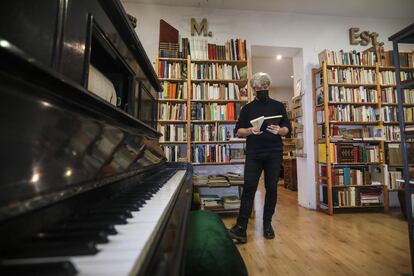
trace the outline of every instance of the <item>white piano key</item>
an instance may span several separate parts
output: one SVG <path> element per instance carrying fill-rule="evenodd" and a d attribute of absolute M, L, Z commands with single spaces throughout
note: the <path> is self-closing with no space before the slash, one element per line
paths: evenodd
<path fill-rule="evenodd" d="M 174 176 L 169 179 L 157 193 L 152 196 L 140 210 L 132 213 L 132 218 L 127 219 L 128 224 L 115 226 L 118 234 L 109 237 L 109 243 L 98 245 L 100 252 L 94 256 L 70 258 L 79 272 L 79 275 L 128 275 L 136 263 L 141 261 L 153 239 L 155 232 L 159 227 L 165 213 L 173 198 L 181 181 L 185 175 L 185 171 L 178 171 Z M 113 261 L 110 260 L 113 255 Z"/>

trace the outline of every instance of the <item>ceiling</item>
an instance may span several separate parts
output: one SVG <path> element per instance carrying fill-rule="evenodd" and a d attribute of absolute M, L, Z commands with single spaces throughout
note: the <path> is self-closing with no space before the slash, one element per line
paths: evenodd
<path fill-rule="evenodd" d="M 284 88 L 289 87 L 293 89 L 293 80 L 290 75 L 293 75 L 293 63 L 292 58 L 298 54 L 302 50 L 298 48 L 284 47 L 280 47 L 258 46 L 252 45 L 251 51 L 252 59 L 252 69 L 253 73 L 260 72 L 265 72 L 269 74 L 272 80 L 272 87 L 282 87 Z M 278 55 L 282 55 L 282 59 L 277 61 L 276 57 Z"/>
<path fill-rule="evenodd" d="M 161 0 L 123 0 L 123 2 L 128 2 L 165 5 L 225 9 L 283 12 L 338 16 L 353 17 L 387 18 L 406 19 L 414 19 L 414 0 L 257 0 L 253 1 L 249 0 Z"/>

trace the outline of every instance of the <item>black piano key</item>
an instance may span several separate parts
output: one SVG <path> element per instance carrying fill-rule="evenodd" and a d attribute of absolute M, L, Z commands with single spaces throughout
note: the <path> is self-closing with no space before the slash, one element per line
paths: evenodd
<path fill-rule="evenodd" d="M 39 241 L 37 242 L 30 242 L 26 243 L 20 247 L 17 247 L 4 252 L 2 252 L 2 258 L 36 258 L 49 257 L 70 256 L 95 255 L 98 251 L 94 242 L 62 241 Z"/>
<path fill-rule="evenodd" d="M 93 214 L 87 214 L 80 216 L 72 217 L 66 220 L 67 223 L 78 222 L 108 222 L 108 223 L 116 225 L 121 224 L 127 224 L 127 219 L 126 217 L 122 215 L 112 214 L 105 215 Z"/>
<path fill-rule="evenodd" d="M 102 208 L 109 208 L 107 209 L 116 208 L 125 208 L 129 210 L 135 211 L 139 211 L 140 207 L 141 207 L 144 205 L 140 203 L 122 202 L 110 202 L 102 206 Z"/>
<path fill-rule="evenodd" d="M 24 264 L 4 265 L 0 265 L 0 275 L 26 276 L 28 275 L 57 276 L 55 275 L 64 276 L 72 276 L 78 274 L 73 264 L 67 261 L 62 262 L 39 263 L 33 264 Z"/>
<path fill-rule="evenodd" d="M 132 210 L 127 210 L 120 208 L 110 208 L 102 207 L 104 208 L 100 208 L 90 209 L 86 214 L 106 215 L 122 215 L 126 217 L 127 218 L 132 218 Z"/>
<path fill-rule="evenodd" d="M 97 243 L 107 243 L 108 241 L 107 235 L 103 232 L 95 232 L 97 233 L 89 232 L 41 232 L 43 233 L 38 233 L 34 238 L 35 241 L 69 241 L 73 240 L 78 241 L 89 241 Z"/>
<path fill-rule="evenodd" d="M 81 223 L 82 222 L 78 222 L 76 223 L 75 223 L 59 225 L 54 228 L 52 228 L 52 230 L 77 231 L 92 230 L 99 231 L 103 231 L 111 235 L 117 234 L 117 232 L 114 226 L 114 225 L 107 223 L 85 222 Z"/>

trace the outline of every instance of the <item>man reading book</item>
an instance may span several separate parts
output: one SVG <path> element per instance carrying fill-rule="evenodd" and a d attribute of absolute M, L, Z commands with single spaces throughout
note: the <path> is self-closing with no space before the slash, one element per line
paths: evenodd
<path fill-rule="evenodd" d="M 264 179 L 266 191 L 263 218 L 263 233 L 265 238 L 269 239 L 273 239 L 275 235 L 271 223 L 273 214 L 275 210 L 277 198 L 277 183 L 279 178 L 279 174 L 283 158 L 283 147 L 281 137 L 287 135 L 291 130 L 291 128 L 284 105 L 280 102 L 270 98 L 268 90 L 271 84 L 271 80 L 269 75 L 265 73 L 257 73 L 252 76 L 251 85 L 255 94 L 255 99 L 242 108 L 238 121 L 235 128 L 238 137 L 247 137 L 246 154 L 246 159 L 244 171 L 244 186 L 241 200 L 241 204 L 237 223 L 228 231 L 231 237 L 243 243 L 247 241 L 246 230 L 249 217 L 251 213 L 258 184 L 262 171 L 264 171 Z M 279 120 L 267 120 L 263 118 L 278 116 Z M 268 122 L 280 122 L 276 125 Z M 262 123 L 257 124 L 258 120 Z"/>

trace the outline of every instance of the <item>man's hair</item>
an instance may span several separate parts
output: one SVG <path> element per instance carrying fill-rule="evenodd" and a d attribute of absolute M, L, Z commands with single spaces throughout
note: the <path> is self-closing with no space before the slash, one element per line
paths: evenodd
<path fill-rule="evenodd" d="M 270 86 L 272 82 L 270 77 L 269 74 L 262 72 L 258 72 L 253 75 L 251 81 L 251 87 L 254 89 L 269 89 Z"/>

